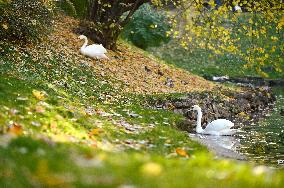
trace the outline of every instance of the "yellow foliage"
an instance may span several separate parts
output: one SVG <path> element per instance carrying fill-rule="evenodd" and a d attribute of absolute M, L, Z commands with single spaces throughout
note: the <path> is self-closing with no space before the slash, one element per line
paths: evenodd
<path fill-rule="evenodd" d="M 171 23 L 175 23 L 171 33 L 176 38 L 180 39 L 180 44 L 183 48 L 187 49 L 189 45 L 191 46 L 209 50 L 217 54 L 222 54 L 227 53 L 236 54 L 247 62 L 245 66 L 247 68 L 259 67 L 255 69 L 261 76 L 265 77 L 269 76 L 260 68 L 270 64 L 277 71 L 282 71 L 281 60 L 275 62 L 275 59 L 279 59 L 281 55 L 277 55 L 277 49 L 283 50 L 279 44 L 281 41 L 279 36 L 283 33 L 284 17 L 283 5 L 277 1 L 273 0 L 268 4 L 264 1 L 248 1 L 234 0 L 232 3 L 233 6 L 239 5 L 247 11 L 243 12 L 236 12 L 232 13 L 232 8 L 230 3 L 224 3 L 216 8 L 215 0 L 209 0 L 207 3 L 209 8 L 204 8 L 203 1 L 193 1 L 190 8 L 191 9 L 181 10 L 177 13 L 180 15 L 174 15 Z M 188 7 L 188 1 L 179 1 L 182 7 Z M 267 41 L 273 43 L 271 48 L 268 44 L 267 46 Z"/>

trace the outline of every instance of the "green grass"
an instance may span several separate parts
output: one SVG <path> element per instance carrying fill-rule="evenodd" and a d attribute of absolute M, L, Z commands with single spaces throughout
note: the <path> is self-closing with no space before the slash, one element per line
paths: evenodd
<path fill-rule="evenodd" d="M 188 70 L 188 71 L 201 76 L 221 76 L 225 75 L 234 76 L 240 76 L 251 75 L 256 76 L 256 72 L 242 69 L 245 63 L 236 57 L 231 55 L 216 55 L 207 50 L 203 49 L 193 49 L 190 51 L 184 49 L 177 44 L 173 41 L 165 45 L 160 48 L 153 49 L 153 48 L 150 49 L 151 53 L 161 58 L 167 63 L 171 64 L 183 69 Z"/>
<path fill-rule="evenodd" d="M 259 77 L 258 73 L 252 69 L 248 69 L 244 68 L 245 62 L 239 57 L 235 55 L 229 54 L 221 55 L 217 55 L 207 50 L 203 49 L 193 49 L 190 51 L 184 49 L 177 44 L 173 41 L 161 47 L 148 49 L 149 52 L 165 61 L 167 63 L 186 70 L 195 74 L 206 77 L 207 76 L 222 76 L 227 75 L 231 77 L 237 77 L 254 76 Z M 269 69 L 272 69 L 268 67 L 266 68 L 270 78 L 276 79 L 279 78 L 284 78 L 283 73 L 279 73 Z"/>
<path fill-rule="evenodd" d="M 255 187 L 266 187 L 265 184 L 271 187 L 281 187 L 281 181 L 283 176 L 274 172 L 267 173 L 262 171 L 262 167 L 253 167 L 244 163 L 234 163 L 227 160 L 214 161 L 211 155 L 204 153 L 197 153 L 189 159 L 183 159 L 170 157 L 166 159 L 164 156 L 138 152 L 123 152 L 117 153 L 105 152 L 84 147 L 78 145 L 64 144 L 60 143 L 53 145 L 40 140 L 36 140 L 26 137 L 19 137 L 11 142 L 7 148 L 0 148 L 0 155 L 2 164 L 0 168 L 2 173 L 0 177 L 1 185 L 7 187 L 47 186 L 58 187 L 68 187 L 72 185 L 80 187 L 96 186 L 103 187 L 115 187 L 125 185 L 137 185 L 140 187 L 211 187 L 215 185 L 219 187 L 240 187 L 244 186 Z M 156 166 L 150 170 L 145 167 L 148 165 L 154 165 Z"/>
<path fill-rule="evenodd" d="M 124 86 L 109 78 L 98 76 L 90 66 L 68 61 L 55 52 L 51 52 L 51 57 L 35 61 L 27 51 L 20 55 L 3 46 L 4 52 L 0 54 L 0 172 L 0 186 L 7 187 L 115 187 L 130 185 L 141 187 L 211 187 L 215 185 L 219 187 L 283 187 L 284 171 L 275 171 L 245 163 L 226 160 L 216 160 L 204 147 L 189 139 L 186 133 L 176 129 L 175 124 L 182 120 L 181 116 L 165 110 L 156 110 L 149 107 L 151 100 L 161 99 L 169 95 L 147 96 L 122 93 L 118 86 Z M 23 133 L 16 136 L 8 132 L 15 125 L 21 126 Z M 181 148 L 187 153 L 188 157 L 176 154 L 176 148 Z M 39 90 L 45 97 L 40 98 L 32 93 Z M 132 117 L 128 114 L 137 114 Z"/>

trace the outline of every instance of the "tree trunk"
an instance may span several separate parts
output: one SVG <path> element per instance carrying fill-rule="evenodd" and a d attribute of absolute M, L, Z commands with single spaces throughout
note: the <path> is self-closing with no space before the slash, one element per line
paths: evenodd
<path fill-rule="evenodd" d="M 116 42 L 124 26 L 129 22 L 131 17 L 138 8 L 143 4 L 151 0 L 99 0 L 101 1 L 95 0 L 89 0 L 89 9 L 87 17 L 84 25 L 88 27 L 89 32 L 88 33 L 89 37 L 97 43 L 102 44 L 108 49 L 116 50 Z"/>

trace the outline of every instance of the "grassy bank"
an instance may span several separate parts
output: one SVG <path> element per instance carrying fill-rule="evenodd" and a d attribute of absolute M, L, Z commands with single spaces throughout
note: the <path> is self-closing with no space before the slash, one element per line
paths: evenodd
<path fill-rule="evenodd" d="M 246 62 L 236 55 L 228 54 L 221 55 L 217 55 L 207 50 L 194 48 L 189 51 L 184 49 L 176 43 L 177 42 L 173 41 L 167 44 L 166 44 L 159 48 L 155 48 L 147 49 L 150 53 L 160 58 L 169 64 L 173 65 L 180 68 L 187 70 L 195 74 L 206 77 L 207 76 L 222 76 L 227 75 L 231 77 L 244 77 L 248 76 L 259 77 L 259 76 L 255 70 L 251 69 L 244 68 Z M 267 66 L 266 69 L 269 75 L 269 78 L 275 79 L 279 78 L 283 79 L 283 72 L 281 73 L 276 72 Z"/>
<path fill-rule="evenodd" d="M 188 139 L 187 133 L 178 131 L 175 126 L 183 117 L 168 111 L 149 108 L 146 101 L 159 97 L 163 97 L 169 94 L 153 95 L 148 95 L 128 93 L 123 92 L 126 86 L 124 82 L 108 75 L 99 73 L 97 68 L 105 63 L 95 61 L 96 67 L 91 64 L 83 56 L 79 61 L 75 52 L 76 48 L 64 48 L 60 45 L 58 49 L 32 47 L 22 48 L 1 43 L 0 68 L 0 157 L 1 164 L 0 184 L 5 187 L 88 187 L 92 186 L 107 187 L 211 187 L 215 185 L 219 187 L 283 187 L 284 173 L 261 166 L 222 159 L 217 161 L 204 147 Z M 133 64 L 142 59 L 131 56 Z M 58 42 L 52 45 L 57 46 Z"/>

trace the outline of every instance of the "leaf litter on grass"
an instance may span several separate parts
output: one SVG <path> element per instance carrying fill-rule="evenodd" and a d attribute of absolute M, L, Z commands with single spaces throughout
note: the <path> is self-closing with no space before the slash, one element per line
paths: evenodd
<path fill-rule="evenodd" d="M 11 101 L 6 110 L 0 109 L 1 126 L 15 122 L 22 126 L 23 134 L 17 135 L 2 147 L 0 154 L 7 163 L 3 163 L 4 169 L 19 173 L 21 177 L 29 179 L 24 185 L 68 186 L 74 183 L 82 186 L 91 185 L 118 187 L 124 185 L 169 185 L 179 185 L 186 179 L 183 173 L 191 173 L 190 169 L 199 174 L 206 172 L 209 164 L 216 168 L 209 157 L 201 157 L 196 160 L 193 148 L 199 151 L 205 151 L 205 149 L 188 139 L 187 135 L 179 132 L 171 127 L 174 122 L 181 118 L 173 113 L 144 108 L 137 104 L 137 96 L 124 94 L 127 92 L 144 94 L 186 92 L 206 90 L 212 89 L 213 84 L 189 73 L 163 64 L 150 57 L 145 57 L 143 52 L 122 42 L 118 45 L 120 52 L 110 52 L 111 61 L 98 61 L 87 58 L 79 54 L 78 50 L 82 43 L 72 31 L 78 25 L 78 21 L 68 17 L 63 17 L 55 22 L 54 33 L 39 45 L 22 48 L 11 47 L 12 51 L 18 52 L 8 54 L 5 61 L 9 68 L 0 67 L 3 75 L 8 78 L 9 86 L 5 85 L 4 88 L 17 91 L 18 95 L 10 95 L 11 99 L 19 99 L 23 104 L 24 109 L 18 109 L 19 113 L 6 113 L 18 105 Z M 16 86 L 24 83 L 32 88 L 22 96 L 23 88 Z M 7 176 L 6 180 L 14 180 L 20 177 Z M 4 104 L 8 102 L 0 96 L 0 102 Z M 159 177 L 166 176 L 165 181 L 159 181 Z M 21 154 L 20 160 L 16 160 L 15 155 Z M 0 139 L 4 138 L 8 134 L 4 132 Z M 18 81 L 10 80 L 13 76 Z M 36 151 L 36 158 L 31 152 Z M 155 184 L 154 180 L 160 183 Z M 239 174 L 241 170 L 236 170 Z M 176 181 L 172 181 L 173 176 Z M 30 158 L 26 156 L 34 156 Z"/>

